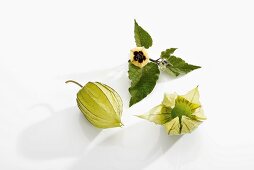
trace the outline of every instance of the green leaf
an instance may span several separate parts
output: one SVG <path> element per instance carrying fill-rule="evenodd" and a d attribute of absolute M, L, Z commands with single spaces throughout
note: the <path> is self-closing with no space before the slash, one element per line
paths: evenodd
<path fill-rule="evenodd" d="M 131 63 L 129 63 L 129 69 L 128 74 L 129 72 L 129 78 L 131 81 L 131 86 L 129 89 L 130 95 L 131 93 L 131 98 L 129 104 L 130 108 L 133 104 L 137 103 L 143 99 L 149 94 L 151 93 L 154 88 L 159 77 L 159 74 L 160 72 L 157 64 L 151 62 L 142 68 L 140 68 L 136 66 Z"/>
<path fill-rule="evenodd" d="M 161 58 L 166 59 L 167 59 L 174 53 L 177 48 L 169 48 L 171 49 L 166 49 L 166 50 L 161 52 Z"/>
<path fill-rule="evenodd" d="M 138 24 L 136 21 L 136 20 L 133 21 L 135 22 L 134 29 L 134 36 L 137 47 L 141 47 L 143 46 L 147 49 L 152 46 L 152 42 L 153 42 L 151 37 L 147 31 L 146 31 L 140 26 Z"/>
<path fill-rule="evenodd" d="M 183 59 L 180 58 L 173 55 L 172 55 L 176 49 L 177 48 L 171 48 L 161 52 L 161 58 L 165 59 L 168 63 L 168 64 L 164 70 L 168 73 L 177 76 L 181 74 L 185 74 L 190 72 L 196 69 L 200 68 L 202 67 L 186 63 Z"/>
<path fill-rule="evenodd" d="M 168 60 L 171 65 L 172 63 L 172 66 L 169 65 L 167 68 L 168 68 L 177 76 L 182 73 L 186 73 L 185 74 L 190 72 L 196 69 L 201 68 L 200 66 L 192 65 L 187 63 L 182 59 L 178 57 L 172 56 L 168 59 Z"/>

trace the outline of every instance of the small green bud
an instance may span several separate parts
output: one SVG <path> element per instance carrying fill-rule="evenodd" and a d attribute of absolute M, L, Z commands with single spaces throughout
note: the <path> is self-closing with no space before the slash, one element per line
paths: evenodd
<path fill-rule="evenodd" d="M 117 92 L 115 90 L 108 86 L 104 84 L 97 82 L 89 82 L 84 86 L 83 86 L 76 82 L 71 80 L 70 80 L 65 83 L 72 82 L 80 86 L 81 88 L 77 94 L 77 103 L 80 110 L 91 124 L 98 128 L 107 128 L 120 127 L 124 124 L 121 123 L 121 117 L 122 113 L 123 105 L 121 98 Z"/>

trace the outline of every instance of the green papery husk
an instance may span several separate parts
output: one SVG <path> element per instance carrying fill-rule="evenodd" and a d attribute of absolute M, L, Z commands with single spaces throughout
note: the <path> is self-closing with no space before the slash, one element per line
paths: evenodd
<path fill-rule="evenodd" d="M 141 115 L 137 116 L 139 117 L 155 123 L 158 124 L 162 125 L 165 127 L 166 131 L 169 135 L 180 135 L 188 133 L 190 133 L 198 127 L 206 118 L 203 112 L 203 110 L 199 100 L 199 94 L 198 87 L 195 88 L 184 95 L 177 95 L 176 93 L 172 94 L 165 94 L 163 99 L 162 104 L 159 105 L 150 110 L 148 113 Z"/>
<path fill-rule="evenodd" d="M 159 105 L 151 109 L 147 114 L 139 115 L 137 116 L 140 118 L 148 120 L 155 123 L 156 124 L 162 125 L 169 121 L 171 118 L 170 114 L 167 113 L 172 109 L 166 107 L 162 104 Z"/>
<path fill-rule="evenodd" d="M 79 108 L 84 115 L 90 123 L 96 127 L 101 128 L 110 128 L 123 126 L 122 125 L 121 121 L 122 109 L 123 106 L 121 98 L 117 93 L 117 92 L 110 87 L 101 83 L 97 82 L 88 82 L 77 94 L 77 103 Z"/>

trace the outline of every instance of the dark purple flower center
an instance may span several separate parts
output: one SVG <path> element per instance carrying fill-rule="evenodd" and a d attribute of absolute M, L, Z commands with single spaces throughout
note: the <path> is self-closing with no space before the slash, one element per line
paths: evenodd
<path fill-rule="evenodd" d="M 146 58 L 143 53 L 142 51 L 135 51 L 134 54 L 134 60 L 140 62 L 138 63 L 142 63 L 145 59 L 146 61 Z"/>

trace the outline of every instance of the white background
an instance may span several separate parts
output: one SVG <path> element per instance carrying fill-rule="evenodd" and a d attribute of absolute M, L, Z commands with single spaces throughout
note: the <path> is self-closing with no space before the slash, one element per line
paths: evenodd
<path fill-rule="evenodd" d="M 254 50 L 254 6 L 251 0 L 227 1 L 218 0 L 208 1 L 168 1 L 140 1 L 132 0 L 126 1 L 96 0 L 92 1 L 60 0 L 25 0 L 21 1 L 1 0 L 0 7 L 0 170 L 7 170 L 142 170 L 164 170 L 173 169 L 196 170 L 223 170 L 254 169 L 254 113 L 253 102 L 254 90 L 253 77 L 254 69 L 253 64 Z M 150 57 L 156 59 L 162 50 L 172 47 L 178 47 L 176 54 L 192 64 L 201 65 L 202 69 L 196 70 L 185 76 L 175 79 L 165 75 L 161 76 L 155 89 L 146 99 L 128 109 L 129 94 L 128 89 L 130 83 L 127 76 L 127 62 L 130 48 L 135 47 L 133 35 L 134 19 L 150 33 L 154 41 L 153 47 L 149 49 Z M 208 118 L 198 129 L 191 134 L 180 137 L 168 136 L 161 127 L 133 116 L 144 113 L 157 104 L 161 102 L 164 92 L 175 92 L 183 94 L 195 87 L 199 85 L 202 103 Z M 123 128 L 100 130 L 93 127 L 89 124 L 77 108 L 75 98 L 80 87 L 70 84 L 63 83 L 70 78 L 84 84 L 89 81 L 100 81 L 109 85 L 119 92 L 124 101 Z"/>

